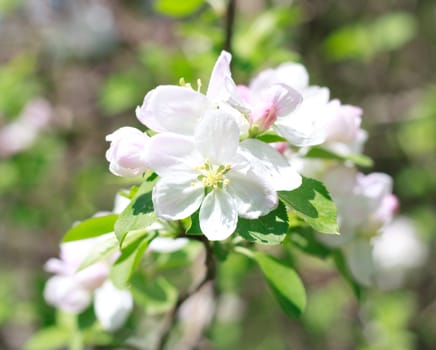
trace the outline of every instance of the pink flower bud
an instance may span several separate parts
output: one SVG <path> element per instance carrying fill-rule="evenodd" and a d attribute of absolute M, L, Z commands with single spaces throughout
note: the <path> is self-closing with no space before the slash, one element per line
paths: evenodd
<path fill-rule="evenodd" d="M 326 141 L 341 142 L 349 143 L 356 139 L 360 128 L 362 111 L 359 107 L 348 105 L 341 105 L 339 100 L 334 100 L 329 103 L 329 107 L 331 110 L 325 122 L 327 137 Z"/>
<path fill-rule="evenodd" d="M 132 177 L 137 176 L 146 171 L 148 167 L 145 160 L 148 148 L 149 137 L 144 133 L 139 130 L 132 127 L 122 127 L 106 137 L 107 141 L 111 142 L 110 147 L 106 153 L 106 158 L 110 163 L 110 171 L 117 176 Z"/>

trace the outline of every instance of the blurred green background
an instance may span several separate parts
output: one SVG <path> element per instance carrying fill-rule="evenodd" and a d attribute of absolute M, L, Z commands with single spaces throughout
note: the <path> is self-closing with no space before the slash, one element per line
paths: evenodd
<path fill-rule="evenodd" d="M 200 77 L 206 85 L 213 64 L 224 44 L 226 0 L 127 0 L 123 1 L 83 0 L 0 0 L 0 350 L 19 349 L 35 331 L 54 323 L 55 311 L 43 302 L 42 291 L 47 276 L 42 266 L 49 257 L 57 255 L 59 239 L 74 221 L 86 218 L 101 210 L 111 210 L 113 197 L 118 189 L 127 187 L 129 182 L 109 174 L 104 156 L 107 145 L 104 136 L 124 125 L 141 127 L 133 112 L 148 91 L 158 84 L 177 84 L 180 76 L 191 82 Z M 222 291 L 236 299 L 238 313 L 218 316 L 199 349 L 295 349 L 428 350 L 436 348 L 436 90 L 436 2 L 432 0 L 238 0 L 232 40 L 234 81 L 247 83 L 257 71 L 288 61 L 300 61 L 308 68 L 312 84 L 328 86 L 333 96 L 346 103 L 364 107 L 363 124 L 369 135 L 365 152 L 376 161 L 372 171 L 386 172 L 394 178 L 395 189 L 401 203 L 400 214 L 413 220 L 418 234 L 430 251 L 425 264 L 408 275 L 401 286 L 387 292 L 377 288 L 369 292 L 360 304 L 349 286 L 326 261 L 300 257 L 299 269 L 309 293 L 308 308 L 301 320 L 288 320 L 274 303 L 257 271 L 242 257 L 229 258 L 219 282 Z M 9 125 L 16 125 L 15 133 L 5 131 Z"/>

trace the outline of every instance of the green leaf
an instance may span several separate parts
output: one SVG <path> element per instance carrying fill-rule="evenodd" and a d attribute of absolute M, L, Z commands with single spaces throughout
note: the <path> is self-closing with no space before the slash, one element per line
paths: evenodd
<path fill-rule="evenodd" d="M 327 247 L 321 243 L 316 239 L 315 234 L 312 229 L 308 227 L 304 227 L 300 226 L 300 227 L 291 228 L 291 234 L 288 236 L 293 245 L 297 247 L 306 253 L 324 259 L 331 255 L 331 249 Z"/>
<path fill-rule="evenodd" d="M 115 286 L 120 289 L 124 289 L 128 287 L 131 276 L 135 271 L 139 263 L 141 258 L 154 235 L 155 234 L 149 234 L 143 231 L 139 235 L 138 232 L 133 232 L 136 237 L 135 239 L 129 239 L 129 233 L 126 237 L 123 244 L 120 257 L 115 262 L 110 272 L 110 277 Z"/>
<path fill-rule="evenodd" d="M 336 207 L 327 190 L 321 182 L 310 178 L 303 177 L 303 181 L 301 186 L 293 191 L 280 191 L 279 194 L 280 199 L 286 204 L 295 210 L 297 215 L 300 217 L 314 229 L 319 232 L 336 234 L 338 233 L 337 216 L 337 212 Z"/>
<path fill-rule="evenodd" d="M 255 252 L 253 257 L 260 267 L 276 299 L 285 313 L 291 317 L 299 316 L 304 311 L 306 304 L 306 294 L 304 286 L 300 278 L 293 268 L 286 265 L 281 261 L 269 255 L 259 252 Z"/>
<path fill-rule="evenodd" d="M 286 139 L 285 139 L 278 135 L 274 133 L 272 133 L 266 132 L 268 133 L 264 133 L 258 136 L 257 139 L 267 143 L 282 142 L 286 142 Z"/>
<path fill-rule="evenodd" d="M 156 219 L 152 202 L 151 191 L 154 185 L 155 181 L 144 181 L 127 207 L 120 215 L 114 226 L 115 233 L 119 241 L 122 242 L 127 232 L 131 231 L 142 230 L 152 224 Z"/>
<path fill-rule="evenodd" d="M 319 147 L 312 147 L 305 156 L 307 158 L 329 159 L 333 160 L 346 161 L 350 161 L 359 166 L 366 167 L 370 167 L 374 165 L 372 159 L 362 154 L 341 155 L 329 150 Z"/>
<path fill-rule="evenodd" d="M 70 333 L 67 329 L 58 327 L 48 327 L 50 328 L 45 328 L 33 334 L 33 335 L 24 346 L 24 350 L 55 350 L 67 347 L 70 340 Z"/>
<path fill-rule="evenodd" d="M 110 214 L 110 215 L 95 217 L 89 219 L 81 222 L 70 229 L 63 238 L 63 242 L 66 242 L 84 239 L 95 237 L 114 231 L 114 225 L 118 218 L 118 214 Z"/>
<path fill-rule="evenodd" d="M 131 291 L 135 299 L 135 301 L 144 307 L 146 314 L 151 315 L 158 314 L 167 311 L 173 307 L 176 302 L 178 294 L 177 288 L 166 279 L 161 276 L 154 280 L 147 280 L 141 275 L 134 275 L 131 281 Z"/>
<path fill-rule="evenodd" d="M 157 0 L 154 5 L 155 10 L 160 13 L 169 16 L 177 17 L 181 17 L 186 16 L 191 14 L 200 8 L 200 7 L 204 2 L 204 0 L 185 0 L 181 1 L 167 0 Z"/>
<path fill-rule="evenodd" d="M 345 279 L 350 285 L 355 295 L 358 300 L 363 300 L 365 290 L 363 286 L 356 282 L 351 273 L 348 267 L 343 254 L 340 250 L 335 250 L 332 255 L 336 266 L 338 270 Z"/>
<path fill-rule="evenodd" d="M 261 217 L 255 220 L 241 219 L 238 220 L 238 225 L 236 231 L 245 239 L 252 242 L 273 245 L 279 244 L 285 239 L 288 227 L 288 219 L 286 209 L 286 207 L 280 202 L 278 207 L 267 215 Z"/>

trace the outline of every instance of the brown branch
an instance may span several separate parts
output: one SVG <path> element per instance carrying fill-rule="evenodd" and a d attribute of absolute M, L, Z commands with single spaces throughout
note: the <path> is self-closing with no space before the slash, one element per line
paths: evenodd
<path fill-rule="evenodd" d="M 227 11 L 226 9 L 225 26 L 225 35 L 224 50 L 229 51 L 227 52 L 232 53 L 232 41 L 234 28 L 234 24 L 236 8 L 236 0 L 228 0 Z"/>
<path fill-rule="evenodd" d="M 158 344 L 156 350 L 163 350 L 167 344 L 171 331 L 174 327 L 176 323 L 177 319 L 177 315 L 180 309 L 184 302 L 194 295 L 204 286 L 209 282 L 214 282 L 216 274 L 216 267 L 215 260 L 212 248 L 207 238 L 203 235 L 199 236 L 189 235 L 183 235 L 180 237 L 184 237 L 202 242 L 205 249 L 205 260 L 206 272 L 204 277 L 200 283 L 192 289 L 187 291 L 179 296 L 172 310 L 168 313 L 166 321 Z"/>

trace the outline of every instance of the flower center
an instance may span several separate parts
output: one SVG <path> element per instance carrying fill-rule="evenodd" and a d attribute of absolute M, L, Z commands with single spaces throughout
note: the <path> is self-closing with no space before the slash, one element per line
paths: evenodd
<path fill-rule="evenodd" d="M 227 179 L 225 175 L 231 168 L 230 164 L 215 166 L 211 164 L 209 160 L 206 160 L 204 164 L 199 166 L 195 167 L 195 170 L 199 172 L 197 179 L 204 188 L 211 189 L 221 189 L 225 186 L 229 184 L 229 180 Z M 197 183 L 193 182 L 192 184 L 194 187 Z"/>

